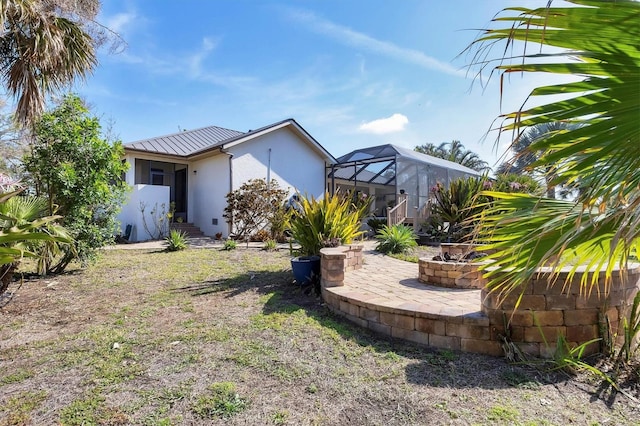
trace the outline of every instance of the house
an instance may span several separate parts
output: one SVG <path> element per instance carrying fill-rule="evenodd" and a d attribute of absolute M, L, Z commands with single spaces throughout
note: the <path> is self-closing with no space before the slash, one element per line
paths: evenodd
<path fill-rule="evenodd" d="M 152 230 L 154 220 L 150 213 L 155 209 L 157 215 L 164 211 L 168 211 L 170 203 L 175 203 L 175 219 L 195 224 L 205 235 L 213 236 L 220 232 L 225 237 L 229 235 L 230 225 L 223 216 L 227 193 L 237 189 L 248 180 L 259 178 L 268 180 L 275 179 L 281 188 L 288 188 L 291 195 L 297 191 L 318 197 L 323 195 L 328 182 L 326 171 L 336 160 L 308 132 L 293 119 L 288 119 L 254 130 L 244 132 L 211 126 L 124 144 L 125 160 L 130 166 L 125 176 L 126 182 L 132 187 L 128 200 L 119 216 L 123 230 L 129 224 L 132 229 L 129 241 L 143 241 L 151 238 L 144 225 Z M 143 216 L 141 206 L 145 207 Z"/>

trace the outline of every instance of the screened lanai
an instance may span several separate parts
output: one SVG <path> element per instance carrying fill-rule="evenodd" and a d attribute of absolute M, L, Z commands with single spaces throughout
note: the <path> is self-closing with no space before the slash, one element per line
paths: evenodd
<path fill-rule="evenodd" d="M 328 188 L 330 193 L 349 190 L 356 191 L 375 197 L 371 212 L 372 216 L 388 218 L 390 210 L 404 203 L 404 216 L 415 225 L 416 221 L 410 219 L 424 217 L 430 197 L 431 188 L 439 182 L 447 186 L 450 181 L 463 177 L 482 176 L 479 172 L 456 163 L 417 152 L 413 150 L 390 144 L 356 150 L 336 159 L 337 163 L 328 167 Z"/>

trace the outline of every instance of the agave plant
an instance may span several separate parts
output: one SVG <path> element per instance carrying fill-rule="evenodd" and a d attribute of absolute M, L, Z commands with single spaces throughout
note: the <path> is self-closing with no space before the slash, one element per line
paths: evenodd
<path fill-rule="evenodd" d="M 351 196 L 337 193 L 333 195 L 326 193 L 323 198 L 317 199 L 313 197 L 299 197 L 300 212 L 291 218 L 291 229 L 294 239 L 301 245 L 300 254 L 304 256 L 311 256 L 319 254 L 321 248 L 325 246 L 327 241 L 339 241 L 344 244 L 348 244 L 365 232 L 361 230 L 361 222 L 369 210 L 373 198 L 355 198 Z"/>
<path fill-rule="evenodd" d="M 635 1 L 615 1 L 569 0 L 571 7 L 510 8 L 493 20 L 498 28 L 486 30 L 470 47 L 477 48 L 474 63 L 483 69 L 492 67 L 503 78 L 511 73 L 536 72 L 577 76 L 579 81 L 538 87 L 530 94 L 538 99 L 538 106 L 528 107 L 504 115 L 501 131 L 513 134 L 516 139 L 529 127 L 549 122 L 565 122 L 571 125 L 567 132 L 559 132 L 534 142 L 529 147 L 537 159 L 532 166 L 553 171 L 549 184 L 578 183 L 582 189 L 574 201 L 551 200 L 524 194 L 488 193 L 495 200 L 481 215 L 480 239 L 497 250 L 486 265 L 490 286 L 499 291 L 510 292 L 530 279 L 538 266 L 551 262 L 556 273 L 565 266 L 570 268 L 569 280 L 578 266 L 584 264 L 593 279 L 583 282 L 585 292 L 595 284 L 599 271 L 605 271 L 609 283 L 616 264 L 624 269 L 629 258 L 640 252 L 640 128 L 637 115 L 640 110 L 640 49 L 640 3 Z M 509 57 L 499 56 L 494 68 L 488 49 L 502 41 L 509 47 Z M 511 49 L 523 48 L 522 53 L 511 55 Z"/>

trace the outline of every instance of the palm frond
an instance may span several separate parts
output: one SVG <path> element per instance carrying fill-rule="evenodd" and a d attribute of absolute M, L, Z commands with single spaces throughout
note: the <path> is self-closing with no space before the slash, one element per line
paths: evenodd
<path fill-rule="evenodd" d="M 475 50 L 474 65 L 479 67 L 478 76 L 488 69 L 504 77 L 512 73 L 541 73 L 579 76 L 581 81 L 537 87 L 530 95 L 539 105 L 501 115 L 500 134 L 520 135 L 523 128 L 554 122 L 570 122 L 573 128 L 533 142 L 529 148 L 538 158 L 531 166 L 553 171 L 549 179 L 550 184 L 569 183 L 580 188 L 574 202 L 550 200 L 515 194 L 493 193 L 494 203 L 484 212 L 479 233 L 481 240 L 491 244 L 497 251 L 487 268 L 490 285 L 503 290 L 513 290 L 533 276 L 539 267 L 551 263 L 553 274 L 566 266 L 574 273 L 579 264 L 593 275 L 584 283 L 586 291 L 601 270 L 609 282 L 615 264 L 625 269 L 627 259 L 640 248 L 640 46 L 640 2 L 630 1 L 569 0 L 573 7 L 510 8 L 494 20 L 498 28 L 486 30 L 470 47 Z M 488 58 L 499 42 L 507 43 L 497 64 Z M 522 48 L 522 53 L 507 56 L 507 52 Z"/>

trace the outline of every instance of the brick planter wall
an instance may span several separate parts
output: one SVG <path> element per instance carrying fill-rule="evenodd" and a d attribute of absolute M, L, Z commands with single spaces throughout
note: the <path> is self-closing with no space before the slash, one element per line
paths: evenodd
<path fill-rule="evenodd" d="M 320 253 L 321 259 L 321 288 L 340 286 L 344 285 L 344 273 L 350 271 L 362 268 L 363 262 L 362 245 L 345 245 L 333 248 L 323 248 Z"/>
<path fill-rule="evenodd" d="M 425 283 L 448 288 L 463 288 L 467 289 L 471 288 L 480 289 L 486 284 L 486 280 L 482 277 L 482 273 L 478 269 L 480 263 L 458 262 L 435 261 L 422 257 L 419 261 L 419 280 Z"/>
<path fill-rule="evenodd" d="M 561 272 L 554 287 L 549 287 L 549 268 L 541 268 L 541 274 L 528 283 L 517 311 L 513 312 L 518 295 L 511 295 L 503 299 L 496 294 L 489 294 L 486 290 L 482 289 L 482 312 L 488 316 L 493 340 L 498 339 L 498 334 L 505 334 L 505 318 L 509 325 L 509 331 L 512 341 L 517 342 L 522 350 L 532 355 L 546 357 L 553 355 L 559 334 L 563 336 L 570 345 L 576 345 L 602 337 L 599 328 L 602 319 L 606 316 L 610 324 L 612 333 L 620 335 L 622 318 L 629 315 L 629 309 L 640 285 L 640 266 L 634 264 L 623 281 L 619 272 L 614 270 L 612 283 L 610 289 L 604 289 L 604 272 L 598 278 L 598 283 L 588 296 L 580 288 L 581 272 L 577 272 L 570 283 L 563 285 L 567 278 L 568 272 Z M 599 343 L 594 343 L 587 348 L 588 354 L 599 351 Z M 608 290 L 608 295 L 604 296 L 605 290 Z"/>
<path fill-rule="evenodd" d="M 482 245 L 477 244 L 457 243 L 441 243 L 440 246 L 441 252 L 444 256 L 445 252 L 451 256 L 456 256 L 465 255 L 473 251 L 485 253 L 490 254 L 496 250 L 490 250 L 484 249 Z"/>

